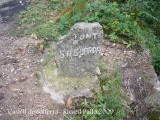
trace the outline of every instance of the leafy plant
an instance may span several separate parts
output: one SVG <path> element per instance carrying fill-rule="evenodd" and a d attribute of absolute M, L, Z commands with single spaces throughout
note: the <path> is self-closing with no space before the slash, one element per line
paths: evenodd
<path fill-rule="evenodd" d="M 120 85 L 120 79 L 118 74 L 116 73 L 115 72 L 115 76 L 108 76 L 103 79 L 101 79 L 101 85 L 100 83 L 101 88 L 101 92 L 99 93 L 95 92 L 94 96 L 94 100 L 90 101 L 86 100 L 86 99 L 81 103 L 80 108 L 82 112 L 82 115 L 77 115 L 75 119 L 92 120 L 98 120 L 96 119 L 105 120 L 118 120 L 123 118 L 124 116 L 125 118 L 125 108 L 123 104 L 122 105 L 122 100 L 124 100 L 123 94 L 122 93 L 120 89 L 121 89 Z"/>
<path fill-rule="evenodd" d="M 154 65 L 157 72 L 159 75 L 160 64 L 160 60 L 158 56 L 160 56 L 157 51 L 159 51 L 160 49 L 159 45 L 160 37 L 157 37 L 156 34 L 159 34 L 159 29 L 157 29 L 154 25 L 155 30 L 152 29 L 152 25 L 157 22 L 157 27 L 158 27 L 160 23 L 160 17 L 156 16 L 160 14 L 154 10 L 158 10 L 160 11 L 156 4 L 157 2 L 157 4 L 160 2 L 156 1 L 148 1 L 150 0 L 143 1 L 139 0 L 135 1 L 131 0 L 125 1 L 119 1 L 119 0 L 111 2 L 103 0 L 95 0 L 91 2 L 89 0 L 88 3 L 85 7 L 85 8 L 77 10 L 79 14 L 73 11 L 71 15 L 72 16 L 67 16 L 71 19 L 69 19 L 70 25 L 71 26 L 75 23 L 80 21 L 91 22 L 99 22 L 103 27 L 105 35 L 105 37 L 110 39 L 111 41 L 120 43 L 125 44 L 127 48 L 130 47 L 140 48 L 143 50 L 150 49 L 152 57 L 153 57 L 153 65 Z M 59 21 L 60 24 L 63 21 Z M 152 12 L 155 11 L 155 13 Z"/>
<path fill-rule="evenodd" d="M 63 34 L 67 31 L 68 31 L 71 26 L 70 22 L 67 20 L 69 19 L 67 15 L 63 15 L 60 20 L 61 22 L 60 21 L 57 25 L 57 29 L 61 32 L 63 32 Z"/>
<path fill-rule="evenodd" d="M 101 72 L 104 73 L 102 72 L 106 72 L 106 68 L 104 64 L 103 63 L 99 63 L 98 66 L 99 67 Z"/>
<path fill-rule="evenodd" d="M 153 64 L 158 74 L 160 67 L 159 49 L 160 39 L 160 34 L 159 30 L 160 26 L 160 0 L 144 0 L 146 1 L 138 0 L 134 1 L 134 0 L 79 0 L 65 0 L 67 1 L 59 0 L 33 0 L 32 6 L 28 7 L 28 10 L 20 14 L 20 18 L 22 26 L 25 27 L 23 30 L 28 32 L 27 34 L 35 33 L 38 37 L 46 40 L 53 41 L 51 40 L 57 41 L 58 37 L 67 33 L 68 30 L 77 22 L 83 21 L 88 22 L 99 22 L 103 27 L 105 37 L 114 42 L 116 42 L 127 45 L 125 47 L 133 47 L 144 50 L 146 49 L 150 49 L 153 60 Z"/>

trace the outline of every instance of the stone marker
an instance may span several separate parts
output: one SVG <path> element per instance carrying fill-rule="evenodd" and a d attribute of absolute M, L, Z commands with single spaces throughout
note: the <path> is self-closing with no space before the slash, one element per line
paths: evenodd
<path fill-rule="evenodd" d="M 56 61 L 58 68 L 58 74 L 59 76 L 74 77 L 82 77 L 88 75 L 96 75 L 97 67 L 101 51 L 101 47 L 103 39 L 103 33 L 102 26 L 98 23 L 97 22 L 93 23 L 86 23 L 82 22 L 74 25 L 73 27 L 70 31 L 68 35 L 61 37 L 57 45 L 56 54 Z"/>
<path fill-rule="evenodd" d="M 98 66 L 103 38 L 103 33 L 102 26 L 98 23 L 87 23 L 81 22 L 83 23 L 78 23 L 73 26 L 68 35 L 61 37 L 57 45 L 55 52 L 55 60 L 52 60 L 48 62 L 42 67 L 41 68 L 39 75 L 41 80 L 43 84 L 43 89 L 48 93 L 50 93 L 51 97 L 59 103 L 63 103 L 64 104 L 65 99 L 68 95 L 74 98 L 75 97 L 84 97 L 89 98 L 93 96 L 92 90 L 94 89 L 95 91 L 99 90 L 99 81 L 97 75 L 98 74 L 100 74 L 100 70 L 99 70 Z"/>

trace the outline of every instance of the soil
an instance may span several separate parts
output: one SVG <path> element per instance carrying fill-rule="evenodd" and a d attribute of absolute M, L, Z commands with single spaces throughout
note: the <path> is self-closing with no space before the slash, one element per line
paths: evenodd
<path fill-rule="evenodd" d="M 43 57 L 43 54 L 38 50 L 34 47 L 34 41 L 30 38 L 20 38 L 14 37 L 9 35 L 8 32 L 12 27 L 14 25 L 14 21 L 10 19 L 5 22 L 3 21 L 5 17 L 1 14 L 6 12 L 2 11 L 2 6 L 5 6 L 0 4 L 0 12 L 2 17 L 0 17 L 0 49 L 0 104 L 0 120 L 58 120 L 62 119 L 64 106 L 56 103 L 51 99 L 49 95 L 44 92 L 43 91 L 42 87 L 36 77 L 35 73 L 35 69 L 36 67 L 40 62 Z M 10 17 L 14 14 L 18 12 L 17 10 L 17 12 L 8 14 Z M 5 5 L 7 5 L 6 2 Z M 9 4 L 12 5 L 14 4 Z"/>

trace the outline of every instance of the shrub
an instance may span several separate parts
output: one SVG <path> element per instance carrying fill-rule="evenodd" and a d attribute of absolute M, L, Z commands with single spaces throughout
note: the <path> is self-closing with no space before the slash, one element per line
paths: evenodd
<path fill-rule="evenodd" d="M 81 21 L 90 22 L 99 22 L 103 27 L 105 35 L 105 37 L 110 39 L 110 40 L 114 42 L 118 42 L 124 44 L 128 47 L 133 47 L 144 50 L 146 49 L 150 49 L 152 57 L 153 57 L 153 64 L 157 73 L 160 74 L 160 53 L 159 55 L 160 47 L 160 40 L 159 31 L 160 17 L 158 16 L 160 12 L 160 7 L 158 7 L 160 2 L 158 1 L 147 0 L 145 1 L 138 0 L 136 1 L 131 0 L 125 1 L 117 0 L 117 2 L 108 1 L 102 0 L 95 0 L 91 2 L 89 1 L 88 0 L 88 4 L 80 4 L 78 5 L 83 5 L 77 10 L 79 11 L 75 13 L 76 9 L 73 10 L 68 19 L 68 21 L 71 27 L 74 23 Z M 64 23 L 60 20 L 58 24 L 62 24 Z"/>
<path fill-rule="evenodd" d="M 159 74 L 160 66 L 160 60 L 159 56 L 160 46 L 159 48 L 160 40 L 160 34 L 159 30 L 160 26 L 160 1 L 156 0 L 144 0 L 146 1 L 138 0 L 134 1 L 134 0 L 79 0 L 69 0 L 65 1 L 61 0 L 43 0 L 39 1 L 37 0 L 33 0 L 33 5 L 27 9 L 29 10 L 21 13 L 20 17 L 22 25 L 23 25 L 29 29 L 30 33 L 36 33 L 39 38 L 44 38 L 50 41 L 57 40 L 58 36 L 66 34 L 70 27 L 77 22 L 83 21 L 88 22 L 99 22 L 103 27 L 105 35 L 105 38 L 109 38 L 111 41 L 118 42 L 124 44 L 128 47 L 133 47 L 144 50 L 149 48 L 153 57 L 153 64 L 155 68 L 157 73 Z M 52 26 L 50 22 L 50 21 L 53 21 Z M 26 23 L 32 25 L 26 25 Z"/>
<path fill-rule="evenodd" d="M 108 75 L 104 78 L 99 81 L 101 81 L 100 85 L 101 87 L 101 91 L 98 93 L 95 92 L 94 96 L 94 100 L 91 101 L 85 100 L 81 103 L 80 108 L 82 112 L 82 114 L 76 114 L 78 115 L 73 118 L 76 120 L 98 120 L 96 119 L 105 120 L 119 120 L 124 118 L 125 116 L 125 108 L 123 104 L 122 105 L 124 99 L 123 95 L 121 91 L 121 82 L 119 74 L 115 73 L 115 75 L 113 76 L 108 76 Z"/>

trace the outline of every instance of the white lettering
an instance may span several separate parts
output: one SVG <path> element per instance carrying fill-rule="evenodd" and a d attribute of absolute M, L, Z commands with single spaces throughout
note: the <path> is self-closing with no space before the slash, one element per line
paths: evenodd
<path fill-rule="evenodd" d="M 100 38 L 101 34 L 102 33 L 86 33 L 88 34 L 76 35 L 78 34 L 73 35 L 75 41 L 76 40 L 80 40 L 91 39 L 91 38 L 94 39 Z"/>
<path fill-rule="evenodd" d="M 93 53 L 97 53 L 97 48 L 95 47 L 93 47 Z"/>
<path fill-rule="evenodd" d="M 85 36 L 83 33 L 80 37 L 80 40 L 84 40 Z"/>
<path fill-rule="evenodd" d="M 93 33 L 94 39 L 96 39 L 98 34 L 99 33 Z"/>
<path fill-rule="evenodd" d="M 101 52 L 101 48 L 99 47 L 97 47 L 97 51 L 99 55 Z"/>
<path fill-rule="evenodd" d="M 60 52 L 61 58 L 64 58 L 65 56 L 63 52 L 61 50 Z"/>
<path fill-rule="evenodd" d="M 73 56 L 78 56 L 78 49 L 75 49 L 73 53 Z"/>
<path fill-rule="evenodd" d="M 89 54 L 90 54 L 94 53 L 92 51 L 92 47 L 89 47 L 88 50 Z"/>
<path fill-rule="evenodd" d="M 77 35 L 74 35 L 74 39 L 76 40 L 77 39 Z"/>
<path fill-rule="evenodd" d="M 92 34 L 86 34 L 86 39 L 90 39 L 92 36 Z"/>
<path fill-rule="evenodd" d="M 100 54 L 101 52 L 101 47 L 88 47 L 86 48 L 82 48 L 80 49 L 68 50 L 66 53 L 61 51 L 60 50 L 61 58 L 65 58 L 65 55 L 67 57 L 71 57 L 72 59 L 73 55 L 75 57 L 79 56 L 79 58 L 84 55 L 95 54 Z"/>
<path fill-rule="evenodd" d="M 67 51 L 67 57 L 72 57 L 72 52 L 71 51 Z"/>
<path fill-rule="evenodd" d="M 84 55 L 89 54 L 89 52 L 88 48 L 84 48 Z"/>

